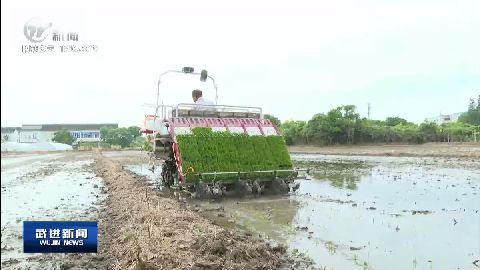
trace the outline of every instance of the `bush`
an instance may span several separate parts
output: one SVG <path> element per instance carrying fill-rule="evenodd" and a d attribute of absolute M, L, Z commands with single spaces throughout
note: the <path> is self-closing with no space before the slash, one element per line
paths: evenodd
<path fill-rule="evenodd" d="M 73 143 L 76 139 L 73 137 L 68 129 L 62 129 L 54 133 L 54 135 L 52 139 L 52 141 L 65 144 L 72 145 Z"/>
<path fill-rule="evenodd" d="M 100 132 L 102 141 L 111 145 L 117 145 L 123 148 L 130 146 L 139 135 L 139 128 L 134 127 L 126 128 L 117 128 L 101 127 Z"/>

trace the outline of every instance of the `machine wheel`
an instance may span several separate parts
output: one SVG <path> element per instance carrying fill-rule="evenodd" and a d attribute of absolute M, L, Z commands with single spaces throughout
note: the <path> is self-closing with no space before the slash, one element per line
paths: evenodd
<path fill-rule="evenodd" d="M 252 192 L 252 187 L 247 183 L 243 181 L 236 181 L 234 185 L 235 195 L 239 197 L 244 197 L 242 196 L 250 195 Z"/>
<path fill-rule="evenodd" d="M 288 193 L 289 192 L 289 188 L 288 186 L 283 179 L 277 178 L 271 182 L 269 188 L 268 187 L 268 192 L 275 195 L 284 194 Z"/>
<path fill-rule="evenodd" d="M 252 193 L 256 195 L 260 195 L 264 193 L 265 187 L 265 185 L 260 185 L 260 183 L 259 182 L 255 180 L 252 184 Z"/>
<path fill-rule="evenodd" d="M 169 161 L 165 161 L 162 166 L 162 172 L 161 177 L 162 175 L 162 185 L 166 187 L 169 187 L 173 185 L 174 183 L 174 177 L 171 165 L 169 165 Z"/>
<path fill-rule="evenodd" d="M 223 196 L 224 191 L 224 187 L 220 184 L 219 183 L 215 183 L 212 188 L 211 191 L 212 191 L 212 195 L 213 199 L 218 200 L 222 198 Z"/>
<path fill-rule="evenodd" d="M 212 190 L 209 186 L 209 185 L 201 181 L 200 181 L 196 183 L 195 183 L 194 187 L 195 191 L 195 198 L 200 199 L 206 199 L 211 198 L 213 197 Z"/>

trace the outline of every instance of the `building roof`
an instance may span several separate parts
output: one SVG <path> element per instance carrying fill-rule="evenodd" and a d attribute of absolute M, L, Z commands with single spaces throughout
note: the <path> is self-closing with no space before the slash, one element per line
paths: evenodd
<path fill-rule="evenodd" d="M 23 124 L 22 128 L 20 128 L 24 131 L 57 131 L 65 128 L 71 131 L 92 130 L 98 130 L 102 127 L 118 128 L 118 124 L 108 123 L 105 123 L 101 124 Z"/>

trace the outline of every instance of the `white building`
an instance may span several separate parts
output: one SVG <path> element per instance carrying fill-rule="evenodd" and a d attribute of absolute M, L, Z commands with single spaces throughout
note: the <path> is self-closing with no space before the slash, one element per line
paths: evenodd
<path fill-rule="evenodd" d="M 36 125 L 28 124 L 23 124 L 19 132 L 19 137 L 18 141 L 22 143 L 49 142 L 53 140 L 54 133 L 62 129 L 68 129 L 72 135 L 72 136 L 76 138 L 78 142 L 96 142 L 100 141 L 100 128 L 105 127 L 118 128 L 118 124 L 113 124 L 109 123 L 107 124 L 40 124 Z M 2 129 L 2 137 L 3 135 L 3 127 Z"/>
<path fill-rule="evenodd" d="M 454 113 L 452 114 L 445 115 L 441 114 L 439 116 L 427 118 L 424 120 L 427 122 L 432 122 L 438 124 L 436 125 L 440 125 L 446 123 L 450 123 L 457 122 L 458 120 L 458 119 L 462 113 Z"/>

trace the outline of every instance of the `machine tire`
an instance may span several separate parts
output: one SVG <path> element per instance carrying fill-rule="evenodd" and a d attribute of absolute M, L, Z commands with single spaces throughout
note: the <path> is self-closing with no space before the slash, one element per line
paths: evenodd
<path fill-rule="evenodd" d="M 257 181 L 254 181 L 252 184 L 252 190 L 253 194 L 258 195 L 259 195 L 263 194 L 265 189 L 264 185 L 259 185 L 261 184 Z"/>
<path fill-rule="evenodd" d="M 218 200 L 222 199 L 223 195 L 223 189 L 221 185 L 217 183 L 211 188 L 212 193 L 212 197 L 214 200 Z"/>
<path fill-rule="evenodd" d="M 252 188 L 246 182 L 242 181 L 236 181 L 234 185 L 235 195 L 238 197 L 243 197 L 252 193 Z"/>
<path fill-rule="evenodd" d="M 285 194 L 289 192 L 289 187 L 285 182 L 283 179 L 278 178 L 274 180 L 273 179 L 268 190 L 269 193 L 276 195 Z"/>
<path fill-rule="evenodd" d="M 200 181 L 196 183 L 195 182 L 194 189 L 195 187 L 196 198 L 199 199 L 208 199 L 213 197 L 212 191 L 208 185 L 201 181 Z"/>
<path fill-rule="evenodd" d="M 162 170 L 161 174 L 162 180 L 161 182 L 163 186 L 168 186 L 168 180 L 169 176 L 168 167 L 165 163 L 162 166 Z"/>

